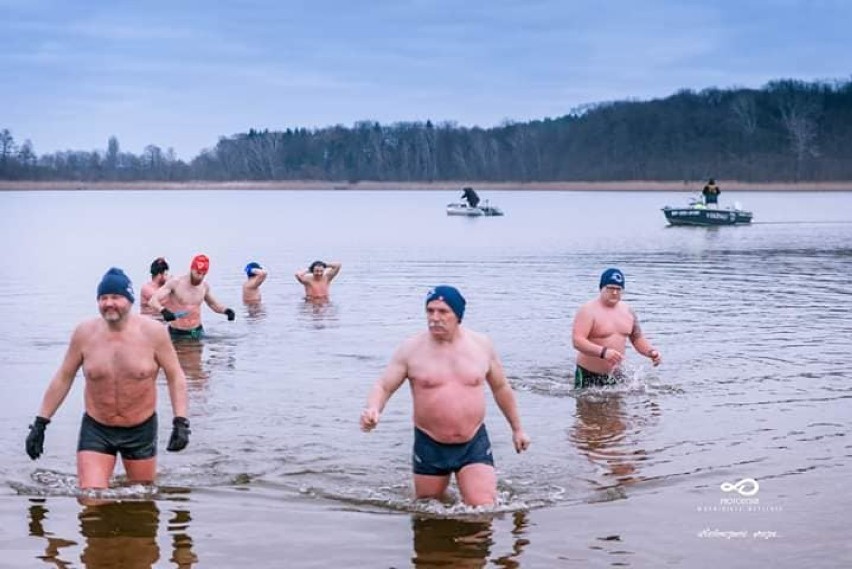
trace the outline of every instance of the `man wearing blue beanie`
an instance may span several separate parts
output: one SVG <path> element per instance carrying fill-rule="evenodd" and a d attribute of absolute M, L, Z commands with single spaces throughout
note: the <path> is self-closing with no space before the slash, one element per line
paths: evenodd
<path fill-rule="evenodd" d="M 623 376 L 621 368 L 628 338 L 638 353 L 651 359 L 654 366 L 658 366 L 661 362 L 660 352 L 654 348 L 643 332 L 638 318 L 633 310 L 627 303 L 621 300 L 626 281 L 623 272 L 616 268 L 608 268 L 601 275 L 599 282 L 599 296 L 581 306 L 574 318 L 572 337 L 573 345 L 577 352 L 575 375 L 575 388 L 584 388 L 590 386 L 603 386 L 615 383 Z"/>
<path fill-rule="evenodd" d="M 511 427 L 514 449 L 520 453 L 528 448 L 530 441 L 522 427 L 513 391 L 506 378 L 499 358 L 490 339 L 484 335 L 461 326 L 466 302 L 459 290 L 452 286 L 442 285 L 430 290 L 426 296 L 426 313 L 428 329 L 404 341 L 396 350 L 383 374 L 374 385 L 368 396 L 367 404 L 360 417 L 361 428 L 366 432 L 374 429 L 388 400 L 407 378 L 411 386 L 413 408 L 414 442 L 412 461 L 415 494 L 417 498 L 444 499 L 453 474 L 464 504 L 474 506 L 495 504 L 497 488 L 491 443 L 484 423 L 486 409 L 483 386 L 488 383 L 495 401 Z"/>
<path fill-rule="evenodd" d="M 107 294 L 120 295 L 126 297 L 131 304 L 135 301 L 132 285 L 130 280 L 121 269 L 113 267 L 106 272 L 98 286 L 97 293 L 97 298 Z"/>
<path fill-rule="evenodd" d="M 110 268 L 97 287 L 97 302 L 101 317 L 84 321 L 75 328 L 62 364 L 50 382 L 26 440 L 26 452 L 34 461 L 43 454 L 45 428 L 69 392 L 78 371 L 82 368 L 85 380 L 85 410 L 80 430 L 77 451 L 78 486 L 83 489 L 108 489 L 118 454 L 120 454 L 129 483 L 152 484 L 156 474 L 157 434 L 157 378 L 161 367 L 166 376 L 174 417 L 168 451 L 179 451 L 186 447 L 190 431 L 187 416 L 186 379 L 167 331 L 159 322 L 131 312 L 134 299 L 132 284 L 121 269 Z"/>
<path fill-rule="evenodd" d="M 246 265 L 245 270 L 247 277 L 247 281 L 243 283 L 242 287 L 243 291 L 243 300 L 244 304 L 255 304 L 261 301 L 260 287 L 267 277 L 267 272 L 258 262 L 252 262 Z"/>

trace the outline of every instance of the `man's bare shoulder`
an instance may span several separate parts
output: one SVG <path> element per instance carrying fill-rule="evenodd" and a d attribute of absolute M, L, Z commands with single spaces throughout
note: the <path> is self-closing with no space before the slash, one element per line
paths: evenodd
<path fill-rule="evenodd" d="M 162 338 L 164 334 L 167 336 L 167 330 L 163 323 L 146 316 L 144 316 L 137 314 L 130 314 L 128 317 L 128 324 L 131 326 L 136 327 L 145 337 L 154 341 Z"/>
<path fill-rule="evenodd" d="M 599 303 L 597 298 L 585 302 L 579 306 L 575 314 L 575 318 L 581 316 L 589 315 L 594 312 Z"/>
<path fill-rule="evenodd" d="M 77 325 L 72 333 L 72 337 L 83 339 L 91 336 L 100 330 L 103 321 L 101 317 L 92 317 L 81 322 Z"/>
<path fill-rule="evenodd" d="M 465 327 L 460 329 L 461 332 L 465 338 L 479 346 L 486 348 L 490 348 L 493 344 L 492 340 L 487 334 L 470 329 Z"/>
<path fill-rule="evenodd" d="M 421 331 L 405 339 L 399 344 L 398 349 L 399 352 L 409 352 L 423 346 L 430 340 L 428 331 Z"/>

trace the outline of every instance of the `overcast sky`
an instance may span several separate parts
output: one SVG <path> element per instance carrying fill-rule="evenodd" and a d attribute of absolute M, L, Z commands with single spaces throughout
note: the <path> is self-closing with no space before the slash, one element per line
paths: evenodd
<path fill-rule="evenodd" d="M 9 128 L 18 143 L 30 138 L 38 155 L 61 150 L 105 150 L 109 136 L 117 136 L 122 150 L 140 154 L 149 143 L 174 151 L 188 161 L 220 138 L 253 129 L 281 130 L 292 127 L 350 126 L 358 120 L 455 122 L 460 125 L 490 127 L 507 120 L 520 121 L 565 115 L 577 106 L 602 101 L 664 97 L 681 89 L 759 87 L 776 78 L 848 80 L 852 77 L 852 0 L 526 0 L 522 1 L 332 0 L 162 1 L 0 0 L 0 129 Z"/>

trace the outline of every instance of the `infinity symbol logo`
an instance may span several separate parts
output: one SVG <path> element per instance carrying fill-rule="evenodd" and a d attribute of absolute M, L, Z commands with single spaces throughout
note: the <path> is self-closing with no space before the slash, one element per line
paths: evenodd
<path fill-rule="evenodd" d="M 741 495 L 747 497 L 755 495 L 759 490 L 759 485 L 757 481 L 751 478 L 745 478 L 733 484 L 726 482 L 722 483 L 720 487 L 723 492 L 730 492 L 735 491 Z"/>

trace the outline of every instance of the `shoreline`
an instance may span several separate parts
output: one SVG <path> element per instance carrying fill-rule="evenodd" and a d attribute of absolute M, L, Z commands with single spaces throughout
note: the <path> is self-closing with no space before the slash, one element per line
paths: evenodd
<path fill-rule="evenodd" d="M 650 191 L 699 192 L 704 182 L 645 181 L 571 182 L 473 182 L 465 181 L 417 182 L 395 182 L 363 181 L 354 183 L 338 181 L 241 181 L 219 182 L 197 181 L 173 182 L 141 181 L 126 182 L 32 181 L 0 181 L 0 191 L 109 191 L 122 190 L 137 191 L 160 190 L 253 190 L 286 191 L 457 191 L 468 185 L 478 191 Z M 852 191 L 852 181 L 830 182 L 744 182 L 733 180 L 719 180 L 718 184 L 723 191 L 760 191 L 775 192 L 798 191 Z"/>

